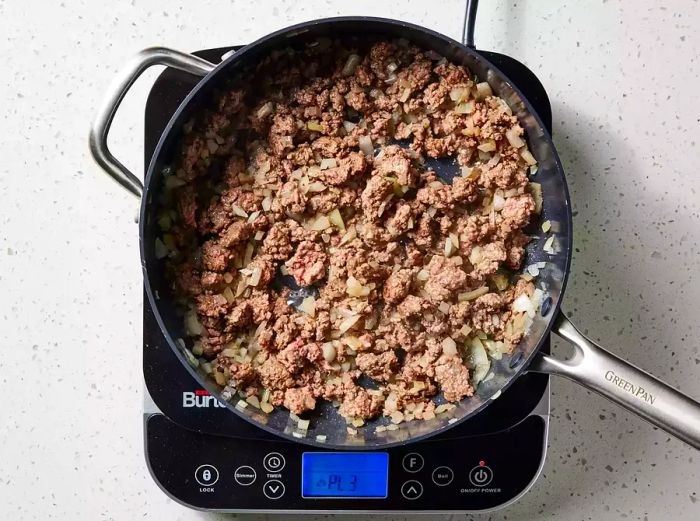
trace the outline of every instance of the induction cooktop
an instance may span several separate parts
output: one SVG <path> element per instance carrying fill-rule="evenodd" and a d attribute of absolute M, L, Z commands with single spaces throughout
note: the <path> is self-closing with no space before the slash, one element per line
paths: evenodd
<path fill-rule="evenodd" d="M 183 505 L 207 511 L 288 513 L 301 512 L 473 512 L 499 509 L 524 495 L 538 477 L 545 459 L 549 417 L 549 376 L 541 374 L 524 374 L 482 413 L 434 437 L 383 450 L 369 451 L 324 450 L 276 437 L 239 418 L 198 385 L 177 358 L 162 335 L 152 311 L 144 295 L 143 345 L 143 367 L 146 391 L 143 420 L 146 462 L 153 478 L 166 494 Z M 200 78 L 167 67 L 153 85 L 145 110 L 145 163 L 147 167 L 158 140 L 171 115 Z M 521 89 L 551 133 L 551 108 L 546 92 L 537 77 L 519 61 L 501 54 L 479 50 Z M 239 47 L 201 50 L 193 53 L 215 63 Z M 548 352 L 548 341 L 542 348 Z"/>

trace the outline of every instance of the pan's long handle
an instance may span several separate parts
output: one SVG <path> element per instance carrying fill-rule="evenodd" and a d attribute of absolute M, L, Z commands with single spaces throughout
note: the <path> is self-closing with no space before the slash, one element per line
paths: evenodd
<path fill-rule="evenodd" d="M 694 400 L 651 375 L 636 367 L 599 346 L 580 333 L 564 314 L 560 312 L 554 323 L 552 330 L 575 346 L 575 354 L 569 360 L 560 360 L 550 355 L 540 354 L 530 366 L 530 370 L 564 376 L 612 400 L 697 449 L 700 449 L 700 404 Z"/>
<path fill-rule="evenodd" d="M 143 50 L 131 59 L 119 72 L 110 86 L 99 108 L 91 128 L 89 139 L 90 150 L 97 163 L 113 178 L 126 189 L 138 197 L 143 193 L 143 183 L 139 179 L 111 154 L 107 143 L 107 139 L 112 121 L 119 106 L 124 97 L 137 78 L 149 67 L 155 65 L 165 65 L 203 77 L 214 69 L 215 65 L 199 57 L 166 48 L 155 47 Z"/>

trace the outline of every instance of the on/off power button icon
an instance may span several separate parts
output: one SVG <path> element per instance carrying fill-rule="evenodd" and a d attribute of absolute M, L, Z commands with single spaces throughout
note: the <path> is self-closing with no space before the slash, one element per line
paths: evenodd
<path fill-rule="evenodd" d="M 487 466 L 481 461 L 480 464 L 472 469 L 469 473 L 469 479 L 472 484 L 477 487 L 483 487 L 487 485 L 492 481 L 493 477 L 493 472 L 491 468 Z"/>

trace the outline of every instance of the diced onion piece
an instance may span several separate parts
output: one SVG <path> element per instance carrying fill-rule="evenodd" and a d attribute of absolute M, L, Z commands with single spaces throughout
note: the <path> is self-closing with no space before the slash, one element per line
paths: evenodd
<path fill-rule="evenodd" d="M 462 302 L 466 301 L 470 301 L 475 299 L 489 292 L 488 286 L 483 286 L 471 291 L 458 294 L 458 301 Z"/>
<path fill-rule="evenodd" d="M 455 247 L 453 243 L 449 237 L 447 237 L 445 241 L 444 248 L 444 253 L 445 257 L 451 257 L 455 250 Z"/>
<path fill-rule="evenodd" d="M 418 272 L 416 276 L 417 280 L 422 281 L 426 281 L 428 280 L 430 275 L 428 271 L 424 269 L 423 269 Z"/>
<path fill-rule="evenodd" d="M 226 300 L 229 304 L 234 302 L 235 298 L 233 292 L 230 287 L 226 287 L 222 293 L 222 294 Z"/>
<path fill-rule="evenodd" d="M 267 102 L 258 109 L 257 114 L 258 119 L 262 119 L 272 114 L 273 110 L 273 103 L 271 102 Z"/>
<path fill-rule="evenodd" d="M 334 361 L 336 357 L 337 352 L 335 347 L 332 342 L 326 342 L 321 345 L 324 359 L 329 363 Z"/>
<path fill-rule="evenodd" d="M 547 220 L 543 222 L 541 226 L 542 231 L 546 233 L 550 231 L 551 227 L 551 221 L 549 220 Z"/>
<path fill-rule="evenodd" d="M 532 182 L 528 184 L 529 190 L 534 199 L 535 205 L 535 212 L 539 214 L 542 210 L 543 204 L 543 197 L 541 184 Z"/>
<path fill-rule="evenodd" d="M 479 246 L 474 246 L 471 251 L 469 255 L 469 260 L 472 265 L 474 265 L 478 264 L 481 260 L 482 256 L 481 251 L 481 247 Z"/>
<path fill-rule="evenodd" d="M 155 255 L 157 259 L 162 259 L 168 256 L 169 252 L 168 248 L 166 246 L 160 238 L 156 238 L 155 243 Z"/>
<path fill-rule="evenodd" d="M 521 130 L 519 126 L 515 126 L 506 131 L 505 134 L 506 137 L 511 146 L 517 149 L 525 146 L 525 142 L 521 138 L 518 131 Z"/>
<path fill-rule="evenodd" d="M 357 231 L 355 226 L 351 226 L 346 232 L 341 239 L 341 240 L 339 244 L 342 245 L 347 243 L 353 240 L 357 237 Z"/>
<path fill-rule="evenodd" d="M 185 316 L 185 328 L 188 335 L 193 336 L 198 336 L 202 334 L 203 328 L 198 318 L 197 313 L 193 310 L 189 310 Z"/>
<path fill-rule="evenodd" d="M 512 306 L 512 310 L 517 313 L 525 313 L 532 318 L 534 318 L 536 310 L 532 302 L 527 294 L 522 294 L 513 301 Z"/>
<path fill-rule="evenodd" d="M 345 230 L 345 225 L 341 215 L 337 208 L 328 213 L 329 222 L 341 230 Z"/>
<path fill-rule="evenodd" d="M 248 282 L 249 285 L 254 287 L 257 286 L 260 280 L 262 271 L 260 267 L 255 267 L 252 271 L 251 275 Z"/>
<path fill-rule="evenodd" d="M 468 99 L 470 94 L 470 90 L 466 87 L 455 87 L 450 90 L 449 95 L 451 100 L 456 103 L 460 103 Z"/>
<path fill-rule="evenodd" d="M 274 407 L 270 404 L 267 402 L 263 402 L 260 407 L 262 411 L 266 413 L 267 414 L 271 413 L 274 409 Z"/>
<path fill-rule="evenodd" d="M 410 96 L 411 93 L 411 89 L 407 87 L 408 88 L 404 88 L 400 96 L 399 97 L 399 101 L 403 102 L 402 103 L 407 101 Z"/>
<path fill-rule="evenodd" d="M 258 216 L 260 215 L 260 211 L 253 211 L 249 216 L 247 220 L 248 223 L 253 223 Z"/>
<path fill-rule="evenodd" d="M 472 374 L 471 383 L 475 386 L 485 377 L 490 369 L 490 362 L 485 349 L 481 341 L 477 338 L 473 338 L 470 343 L 469 348 L 468 363 L 472 370 Z"/>
<path fill-rule="evenodd" d="M 499 291 L 503 291 L 508 288 L 509 282 L 507 276 L 501 273 L 495 273 L 491 278 L 494 284 Z"/>
<path fill-rule="evenodd" d="M 337 164 L 336 160 L 333 158 L 322 158 L 320 164 L 320 168 L 321 170 L 325 170 L 330 168 L 334 168 L 338 165 Z"/>
<path fill-rule="evenodd" d="M 361 316 L 359 315 L 353 315 L 343 320 L 339 326 L 339 332 L 341 335 L 349 330 L 357 323 Z"/>
<path fill-rule="evenodd" d="M 346 291 L 350 296 L 355 297 L 364 297 L 368 296 L 371 291 L 369 287 L 361 284 L 354 276 L 350 275 L 348 278 L 346 283 L 347 287 Z"/>
<path fill-rule="evenodd" d="M 536 175 L 538 170 L 538 166 L 536 165 L 531 165 L 529 169 L 529 175 L 532 176 Z"/>
<path fill-rule="evenodd" d="M 505 204 L 505 198 L 503 197 L 499 194 L 495 194 L 493 200 L 493 206 L 494 210 L 498 211 L 502 210 Z"/>
<path fill-rule="evenodd" d="M 318 193 L 322 192 L 327 189 L 326 185 L 319 181 L 315 181 L 308 184 L 307 188 L 307 192 L 314 193 Z"/>
<path fill-rule="evenodd" d="M 232 207 L 233 213 L 239 217 L 248 218 L 248 213 L 243 210 L 240 206 L 234 204 Z"/>
<path fill-rule="evenodd" d="M 554 242 L 554 236 L 550 236 L 546 241 L 544 245 L 543 246 L 543 251 L 551 255 L 555 254 L 555 251 L 553 246 Z"/>
<path fill-rule="evenodd" d="M 491 152 L 496 150 L 496 144 L 495 140 L 492 139 L 488 140 L 488 141 L 477 146 L 477 149 L 483 152 Z"/>
<path fill-rule="evenodd" d="M 537 164 L 537 161 L 530 151 L 527 149 L 525 149 L 520 152 L 520 154 L 522 158 L 528 165 L 532 166 Z"/>
<path fill-rule="evenodd" d="M 317 120 L 311 120 L 307 122 L 307 129 L 313 131 L 318 132 L 322 132 L 323 128 L 319 123 Z"/>
<path fill-rule="evenodd" d="M 316 301 L 314 296 L 310 296 L 303 299 L 301 303 L 299 304 L 298 309 L 303 312 L 312 317 L 316 316 L 315 315 L 315 305 Z"/>
<path fill-rule="evenodd" d="M 527 266 L 526 270 L 531 276 L 536 277 L 539 275 L 539 269 L 536 264 L 532 264 L 532 265 Z"/>
<path fill-rule="evenodd" d="M 352 132 L 352 131 L 356 126 L 356 124 L 349 121 L 343 121 L 343 126 L 345 130 L 348 134 Z"/>
<path fill-rule="evenodd" d="M 358 142 L 360 150 L 367 156 L 373 156 L 374 152 L 374 147 L 371 138 L 365 135 L 359 137 Z"/>
<path fill-rule="evenodd" d="M 341 71 L 341 76 L 349 76 L 353 75 L 357 67 L 361 61 L 361 57 L 356 54 L 350 54 L 347 59 L 346 62 Z"/>
<path fill-rule="evenodd" d="M 263 211 L 266 211 L 264 212 L 270 211 L 272 202 L 272 200 L 271 196 L 266 196 L 262 201 L 261 206 L 262 204 Z"/>
<path fill-rule="evenodd" d="M 260 408 L 260 402 L 258 397 L 253 395 L 246 397 L 246 402 L 255 408 Z"/>
<path fill-rule="evenodd" d="M 451 233 L 450 232 L 449 237 L 455 248 L 459 248 L 459 239 L 456 233 Z"/>
<path fill-rule="evenodd" d="M 444 314 L 448 314 L 450 310 L 451 307 L 449 303 L 447 302 L 441 302 L 438 307 L 439 310 Z"/>
<path fill-rule="evenodd" d="M 487 82 L 476 83 L 476 98 L 480 100 L 484 99 L 489 96 L 493 96 L 493 92 L 490 86 Z"/>
<path fill-rule="evenodd" d="M 310 225 L 310 229 L 314 231 L 321 231 L 325 230 L 330 227 L 330 221 L 328 217 L 324 215 L 321 215 L 312 221 Z"/>
<path fill-rule="evenodd" d="M 454 107 L 454 111 L 455 113 L 460 114 L 470 114 L 475 111 L 474 110 L 474 104 L 472 101 L 468 101 L 470 102 L 460 103 Z"/>
<path fill-rule="evenodd" d="M 442 349 L 444 354 L 449 356 L 452 355 L 456 355 L 458 351 L 457 350 L 457 346 L 455 341 L 451 337 L 446 337 L 442 342 Z"/>

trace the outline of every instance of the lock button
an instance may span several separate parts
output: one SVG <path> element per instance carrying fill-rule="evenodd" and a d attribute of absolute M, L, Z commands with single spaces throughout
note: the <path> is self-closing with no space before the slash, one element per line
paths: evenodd
<path fill-rule="evenodd" d="M 195 471 L 195 480 L 202 486 L 206 486 L 206 487 L 214 485 L 218 481 L 219 477 L 219 473 L 217 469 L 213 465 L 205 464 L 198 467 Z"/>

